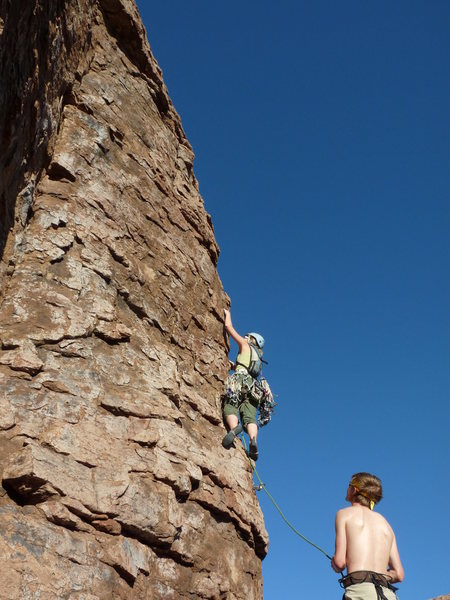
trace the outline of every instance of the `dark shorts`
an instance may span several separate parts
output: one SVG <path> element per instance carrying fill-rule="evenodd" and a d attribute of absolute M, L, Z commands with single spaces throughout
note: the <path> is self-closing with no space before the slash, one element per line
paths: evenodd
<path fill-rule="evenodd" d="M 223 409 L 223 413 L 225 417 L 231 415 L 240 416 L 243 427 L 246 429 L 248 424 L 252 423 L 256 424 L 257 407 L 248 400 L 244 400 L 239 407 L 239 408 L 233 404 L 225 401 Z"/>

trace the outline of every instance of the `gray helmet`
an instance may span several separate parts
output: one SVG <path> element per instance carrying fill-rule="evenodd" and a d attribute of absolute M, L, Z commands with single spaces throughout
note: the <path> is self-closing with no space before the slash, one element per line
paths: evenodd
<path fill-rule="evenodd" d="M 252 333 L 248 333 L 245 335 L 253 337 L 256 342 L 256 344 L 262 351 L 264 344 L 264 337 L 257 333 L 251 332 Z"/>

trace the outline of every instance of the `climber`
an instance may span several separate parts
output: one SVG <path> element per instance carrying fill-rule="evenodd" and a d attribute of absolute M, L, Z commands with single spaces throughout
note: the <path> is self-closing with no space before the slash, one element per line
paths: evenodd
<path fill-rule="evenodd" d="M 263 388 L 259 386 L 257 381 L 261 371 L 262 363 L 262 349 L 264 345 L 264 339 L 259 333 L 249 333 L 242 337 L 234 328 L 232 324 L 231 315 L 229 310 L 224 309 L 225 317 L 225 328 L 228 333 L 238 345 L 239 351 L 235 364 L 232 364 L 233 375 L 229 376 L 226 386 L 227 390 L 223 410 L 228 432 L 222 440 L 222 445 L 228 449 L 233 445 L 235 437 L 241 433 L 244 427 L 250 438 L 248 454 L 251 459 L 256 461 L 258 457 L 257 438 L 258 427 L 256 416 L 258 406 L 264 395 Z M 242 424 L 239 423 L 239 415 Z"/>
<path fill-rule="evenodd" d="M 338 581 L 345 590 L 343 600 L 397 600 L 396 589 L 391 583 L 403 581 L 404 573 L 393 530 L 387 521 L 381 514 L 372 512 L 374 505 L 382 499 L 382 486 L 379 478 L 366 472 L 354 474 L 347 489 L 346 499 L 352 505 L 337 512 L 335 521 L 336 533 L 335 553 L 330 563 L 335 572 L 342 572 L 345 567 L 348 574 Z"/>

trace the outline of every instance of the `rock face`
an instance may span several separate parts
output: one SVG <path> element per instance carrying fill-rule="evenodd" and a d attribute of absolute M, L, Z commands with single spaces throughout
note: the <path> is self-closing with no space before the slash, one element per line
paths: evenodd
<path fill-rule="evenodd" d="M 0 597 L 10 600 L 40 599 L 262 599 L 261 562 L 268 550 L 263 518 L 253 489 L 250 465 L 240 445 L 228 453 L 222 447 L 221 390 L 228 366 L 222 316 L 228 301 L 216 272 L 218 247 L 193 174 L 193 155 L 150 49 L 133 0 L 0 0 L 0 251 L 2 255 L 0 311 L 0 535 Z"/>

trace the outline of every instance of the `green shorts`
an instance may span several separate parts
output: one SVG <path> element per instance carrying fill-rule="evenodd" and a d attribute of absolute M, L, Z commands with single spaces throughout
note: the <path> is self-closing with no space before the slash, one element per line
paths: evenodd
<path fill-rule="evenodd" d="M 248 424 L 256 424 L 256 419 L 257 407 L 248 400 L 243 401 L 239 408 L 233 404 L 226 402 L 224 404 L 223 413 L 225 417 L 231 415 L 240 416 L 243 427 L 246 429 Z"/>

